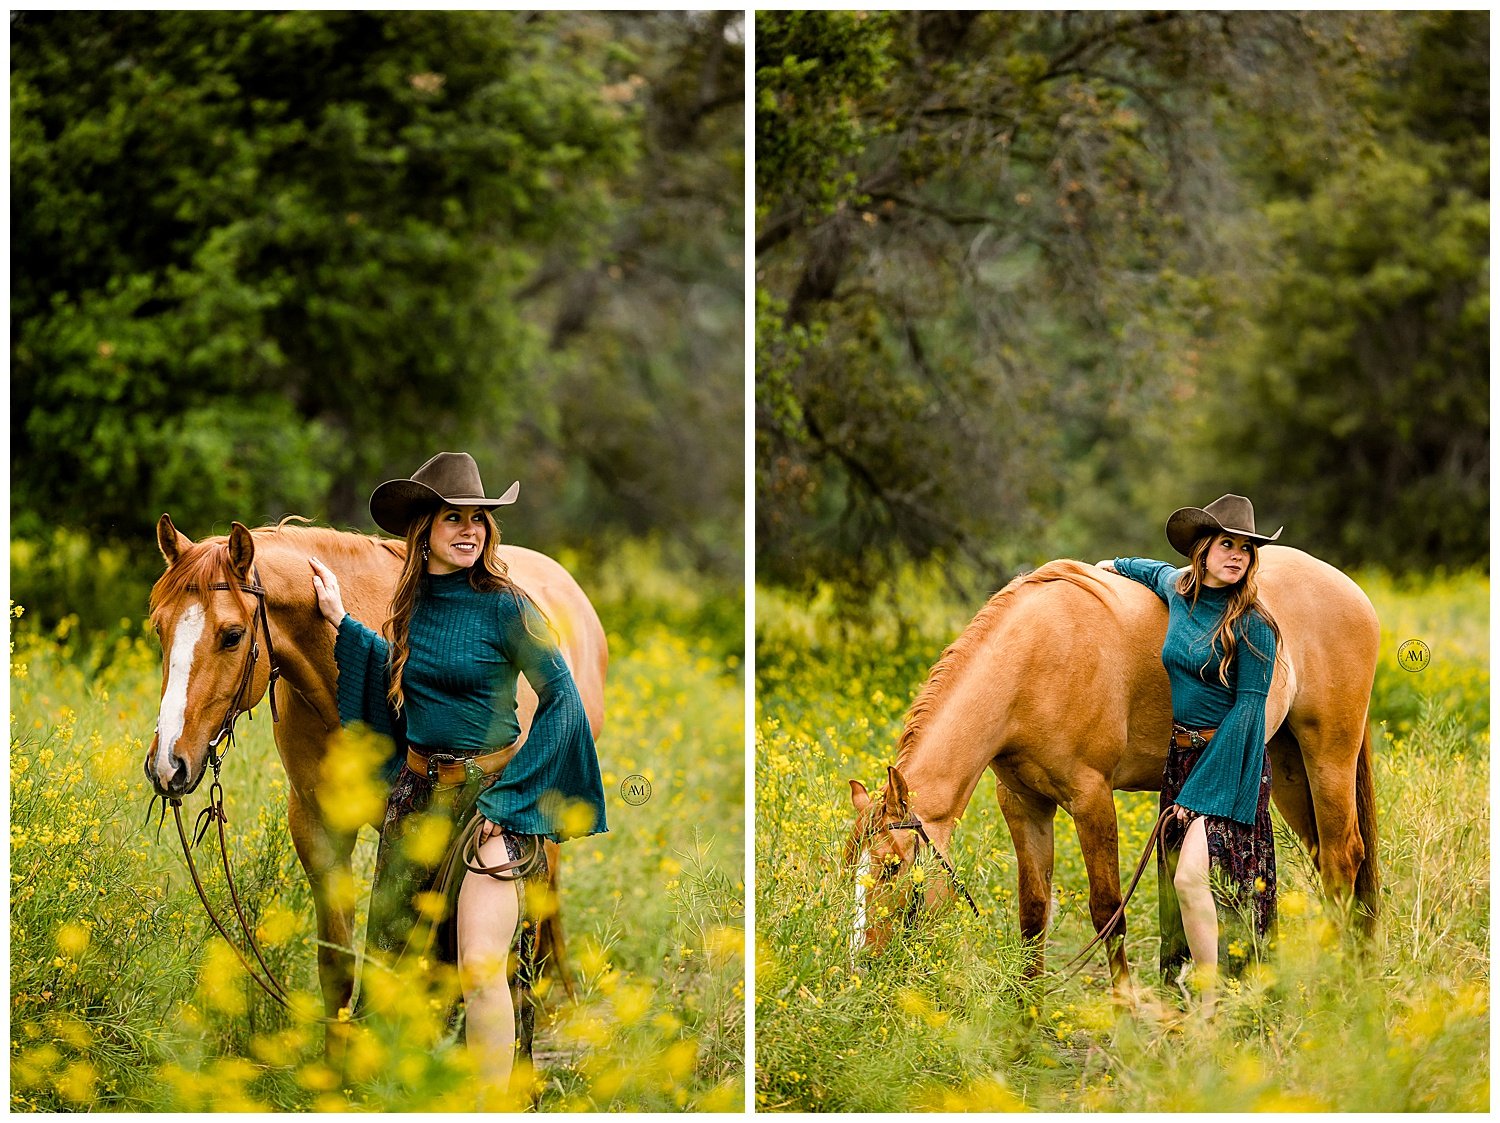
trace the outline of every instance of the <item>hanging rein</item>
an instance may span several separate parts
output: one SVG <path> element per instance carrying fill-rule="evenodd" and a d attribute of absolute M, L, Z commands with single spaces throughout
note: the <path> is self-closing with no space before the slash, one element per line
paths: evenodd
<path fill-rule="evenodd" d="M 275 689 L 281 673 L 275 654 L 265 603 L 266 591 L 259 579 L 258 569 L 253 569 L 251 583 L 240 582 L 237 587 L 257 599 L 250 630 L 250 647 L 238 685 L 218 731 L 206 748 L 213 775 L 208 804 L 199 812 L 191 844 L 182 818 L 181 799 L 164 795 L 153 798 L 147 810 L 147 822 L 157 797 L 163 802 L 157 830 L 170 802 L 187 867 L 198 895 L 211 922 L 239 960 L 248 975 L 273 1001 L 290 1010 L 289 992 L 269 966 L 245 914 L 229 862 L 220 771 L 228 749 L 234 745 L 234 725 L 241 714 L 248 713 L 253 721 L 253 712 L 245 706 L 260 655 L 259 636 L 263 634 L 270 672 L 267 687 L 273 722 L 279 721 Z M 192 853 L 212 824 L 217 826 L 221 862 L 233 909 L 248 948 L 259 964 L 260 972 L 255 969 L 208 898 Z M 231 591 L 236 588 L 225 581 L 207 585 L 208 590 Z M 194 584 L 188 590 L 201 591 Z M 320 1016 L 319 1021 L 336 1020 Z"/>
<path fill-rule="evenodd" d="M 1123 927 L 1126 906 L 1138 884 L 1155 848 L 1159 843 L 1163 829 L 1174 810 L 1169 808 L 1161 814 L 1151 831 L 1139 862 L 1115 912 L 1097 932 L 1094 938 L 1058 972 L 1059 977 L 1053 986 L 1057 987 L 1079 972 L 1086 964 L 1091 953 Z M 933 843 L 920 820 L 914 813 L 902 822 L 888 825 L 885 830 L 912 830 L 919 839 L 913 863 L 919 858 L 924 844 L 936 856 L 954 886 L 963 896 L 976 918 L 980 917 L 980 910 L 948 859 Z M 914 916 L 919 901 L 914 898 L 908 917 Z"/>

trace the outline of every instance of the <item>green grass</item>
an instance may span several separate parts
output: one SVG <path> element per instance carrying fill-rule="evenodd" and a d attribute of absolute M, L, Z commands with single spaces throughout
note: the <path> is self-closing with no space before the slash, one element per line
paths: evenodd
<path fill-rule="evenodd" d="M 342 1080 L 322 1063 L 321 1029 L 289 1016 L 253 988 L 211 929 L 187 877 L 170 816 L 160 834 L 143 822 L 149 797 L 140 764 L 154 724 L 161 685 L 159 653 L 139 629 L 101 652 L 98 637 L 70 632 L 67 622 L 47 635 L 30 634 L 20 618 L 12 650 L 11 839 L 11 1110 L 473 1110 L 474 1074 L 463 1047 L 441 1038 L 442 1025 L 413 986 L 396 1032 L 362 1034 Z M 713 591 L 637 552 L 601 584 L 636 590 L 627 604 L 609 590 L 596 597 L 612 651 L 600 752 L 612 831 L 563 847 L 561 905 L 578 1002 L 551 988 L 536 1039 L 542 1110 L 738 1110 L 744 1099 L 743 681 L 737 591 Z M 317 997 L 311 901 L 285 825 L 285 784 L 263 704 L 224 766 L 223 782 L 236 877 L 276 970 L 300 996 Z M 360 939 L 376 836 L 366 828 L 356 851 Z M 620 799 L 619 781 L 636 772 L 654 786 L 649 802 L 634 808 Z M 654 617 L 646 602 L 652 594 L 671 598 Z M 183 806 L 190 822 L 205 799 L 201 792 Z M 218 894 L 217 869 L 205 877 Z"/>
<path fill-rule="evenodd" d="M 1147 996 L 1132 1010 L 1113 1002 L 1101 956 L 1059 989 L 1024 984 L 1016 914 L 1014 857 L 1003 819 L 983 784 L 954 835 L 953 859 L 984 916 L 955 907 L 902 934 L 879 956 L 850 957 L 853 881 L 839 866 L 852 815 L 846 779 L 883 783 L 906 708 L 936 657 L 979 606 L 956 604 L 937 575 L 912 572 L 875 613 L 852 619 L 831 594 L 795 599 L 764 589 L 757 596 L 756 1103 L 761 1110 L 907 1111 L 929 1109 L 1157 1111 L 1294 1110 L 1485 1110 L 1489 1104 L 1488 579 L 1466 574 L 1413 584 L 1358 574 L 1381 615 L 1384 633 L 1372 714 L 1381 727 L 1375 773 L 1384 886 L 1378 935 L 1366 946 L 1353 939 L 1319 896 L 1314 868 L 1277 818 L 1281 940 L 1273 960 L 1229 990 L 1212 1025 L 1182 1021 L 1179 998 L 1157 976 L 1155 877 L 1148 871 L 1129 907 L 1128 959 Z M 1057 967 L 1092 937 L 1081 853 L 1070 820 L 1057 822 L 1056 895 L 1061 906 L 1048 946 Z M 1132 869 L 1155 815 L 1155 794 L 1117 794 L 1123 864 Z M 1430 668 L 1413 674 L 1397 667 L 1394 648 L 1405 638 L 1423 638 L 1434 651 Z"/>

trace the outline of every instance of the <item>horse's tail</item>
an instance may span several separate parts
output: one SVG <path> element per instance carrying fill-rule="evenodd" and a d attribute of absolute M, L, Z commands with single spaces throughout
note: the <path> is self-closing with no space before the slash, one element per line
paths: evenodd
<path fill-rule="evenodd" d="M 1355 791 L 1357 823 L 1364 850 L 1364 856 L 1355 876 L 1354 890 L 1361 926 L 1367 934 L 1373 931 L 1378 916 L 1381 881 L 1377 855 L 1378 837 L 1373 777 L 1373 728 L 1367 720 L 1356 766 Z"/>

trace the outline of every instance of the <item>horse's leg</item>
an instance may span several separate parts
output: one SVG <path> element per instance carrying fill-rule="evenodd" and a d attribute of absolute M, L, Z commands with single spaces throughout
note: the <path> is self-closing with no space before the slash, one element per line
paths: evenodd
<path fill-rule="evenodd" d="M 1054 854 L 1054 821 L 1057 803 L 1030 791 L 1017 792 L 997 778 L 997 798 L 1011 835 L 1017 859 L 1019 923 L 1023 939 L 1032 943 L 1034 954 L 1027 970 L 1028 977 L 1040 976 L 1044 964 L 1044 941 L 1050 916 Z"/>
<path fill-rule="evenodd" d="M 1074 799 L 1070 810 L 1078 832 L 1088 880 L 1091 921 L 1096 932 L 1102 931 L 1119 909 L 1121 901 L 1117 818 L 1111 783 L 1106 777 L 1094 775 Z M 1130 977 L 1125 948 L 1125 919 L 1122 914 L 1113 935 L 1106 940 L 1112 980 L 1117 993 L 1124 994 L 1130 989 Z"/>
<path fill-rule="evenodd" d="M 355 895 L 351 861 L 356 835 L 330 829 L 310 799 L 291 789 L 288 802 L 289 825 L 296 852 L 310 883 L 314 903 L 319 944 L 317 951 L 318 968 L 325 1015 L 336 1019 L 340 1010 L 351 1006 L 354 977 L 353 928 Z M 330 1062 L 341 1060 L 342 1035 L 330 1024 L 327 1042 Z"/>
<path fill-rule="evenodd" d="M 1360 828 L 1361 792 L 1371 806 L 1367 739 L 1362 713 L 1357 721 L 1343 720 L 1341 714 L 1321 715 L 1322 720 L 1299 721 L 1294 713 L 1292 723 L 1296 739 L 1303 748 L 1302 758 L 1307 772 L 1318 839 L 1318 865 L 1326 894 L 1344 902 L 1354 889 L 1367 853 Z M 1373 836 L 1373 815 L 1369 824 Z"/>
<path fill-rule="evenodd" d="M 354 981 L 354 920 L 356 896 L 351 861 L 357 833 L 335 830 L 324 820 L 314 794 L 320 762 L 329 736 L 320 718 L 294 693 L 286 690 L 279 695 L 284 711 L 276 738 L 289 779 L 288 812 L 289 831 L 312 892 L 319 944 L 317 952 L 319 976 L 325 1015 L 337 1019 L 339 1011 L 351 1005 Z M 330 1063 L 340 1069 L 348 1023 L 330 1023 L 325 1045 Z"/>
<path fill-rule="evenodd" d="M 1274 801 L 1284 820 L 1301 841 L 1315 861 L 1318 856 L 1318 833 L 1309 778 L 1303 760 L 1302 749 L 1288 723 L 1284 723 L 1266 745 L 1272 764 L 1272 793 Z"/>
<path fill-rule="evenodd" d="M 566 995 L 571 1000 L 577 996 L 565 958 L 565 945 L 561 922 L 559 877 L 560 847 L 550 839 L 544 839 L 547 861 L 547 885 L 550 895 L 549 908 L 538 921 L 537 940 L 537 962 L 543 969 L 550 966 L 563 987 Z"/>

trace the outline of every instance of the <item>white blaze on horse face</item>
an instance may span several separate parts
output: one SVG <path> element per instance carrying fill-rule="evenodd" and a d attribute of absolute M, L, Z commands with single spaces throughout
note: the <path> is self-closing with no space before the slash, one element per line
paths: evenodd
<path fill-rule="evenodd" d="M 867 922 L 864 879 L 866 875 L 871 852 L 867 849 L 862 851 L 856 865 L 855 908 L 855 919 L 850 942 L 851 952 L 857 953 L 864 947 Z"/>
<path fill-rule="evenodd" d="M 184 729 L 189 681 L 196 647 L 204 631 L 205 615 L 202 604 L 193 603 L 184 612 L 175 632 L 168 660 L 167 684 L 163 694 L 157 727 L 158 747 L 156 762 L 157 776 L 165 784 L 176 770 L 170 762 L 173 750 Z"/>

